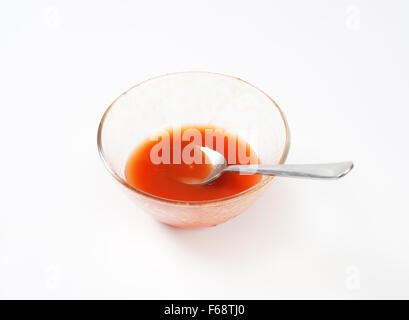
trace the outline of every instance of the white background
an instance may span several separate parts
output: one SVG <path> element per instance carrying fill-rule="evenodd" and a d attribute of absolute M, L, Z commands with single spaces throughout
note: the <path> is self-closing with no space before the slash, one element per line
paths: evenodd
<path fill-rule="evenodd" d="M 0 165 L 0 298 L 273 298 L 409 298 L 409 255 L 408 147 L 409 69 L 409 3 L 405 1 L 159 1 L 2 1 L 0 5 Z M 110 103 L 122 92 L 138 82 L 164 73 L 190 70 L 214 71 L 241 77 L 270 94 L 281 106 L 288 119 L 293 137 L 288 162 L 319 162 L 353 160 L 356 168 L 344 179 L 334 182 L 276 179 L 262 199 L 241 216 L 220 226 L 197 230 L 181 230 L 167 227 L 155 221 L 128 199 L 102 165 L 96 149 L 96 131 L 101 116 Z"/>

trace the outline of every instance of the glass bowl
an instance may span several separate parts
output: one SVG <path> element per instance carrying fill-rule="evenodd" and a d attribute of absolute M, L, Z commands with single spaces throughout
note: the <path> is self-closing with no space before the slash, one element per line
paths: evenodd
<path fill-rule="evenodd" d="M 104 114 L 99 125 L 97 141 L 100 156 L 110 174 L 123 186 L 129 197 L 135 201 L 147 212 L 163 223 L 177 227 L 198 227 L 213 226 L 224 222 L 238 215 L 248 208 L 261 194 L 272 180 L 272 176 L 264 176 L 258 184 L 242 192 L 226 198 L 204 201 L 178 201 L 159 197 L 145 192 L 129 184 L 125 177 L 125 166 L 130 155 L 140 143 L 164 130 L 189 125 L 210 125 L 223 128 L 248 142 L 263 164 L 280 164 L 285 162 L 289 149 L 290 142 L 288 125 L 282 111 L 270 97 L 252 85 L 238 78 L 222 74 L 203 72 L 182 72 L 163 75 L 147 80 L 131 88 L 118 97 L 109 107 Z"/>

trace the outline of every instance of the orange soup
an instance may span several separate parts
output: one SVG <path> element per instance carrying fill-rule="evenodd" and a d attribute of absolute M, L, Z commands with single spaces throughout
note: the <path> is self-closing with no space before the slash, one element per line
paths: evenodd
<path fill-rule="evenodd" d="M 204 127 L 184 127 L 176 129 L 170 129 L 142 143 L 130 156 L 125 169 L 125 175 L 128 183 L 145 192 L 163 198 L 184 201 L 199 201 L 219 199 L 235 195 L 256 185 L 261 179 L 261 175 L 246 175 L 238 173 L 224 173 L 217 179 L 209 184 L 203 185 L 189 184 L 185 181 L 199 180 L 208 176 L 211 171 L 211 165 L 197 146 L 205 146 L 218 151 L 224 155 L 229 165 L 242 164 L 242 165 L 259 163 L 257 156 L 247 143 L 235 135 L 231 134 L 220 128 L 208 126 Z"/>

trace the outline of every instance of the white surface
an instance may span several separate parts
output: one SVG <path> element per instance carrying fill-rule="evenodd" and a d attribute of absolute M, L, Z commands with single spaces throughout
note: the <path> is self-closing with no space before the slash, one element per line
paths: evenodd
<path fill-rule="evenodd" d="M 0 5 L 1 166 L 0 235 L 0 298 L 409 298 L 409 249 L 408 154 L 409 6 L 408 1 L 299 1 L 65 1 L 2 1 Z M 185 70 L 214 71 L 238 76 L 261 88 L 277 100 L 287 116 L 293 135 L 288 162 L 315 162 L 353 160 L 357 166 L 349 176 L 337 182 L 277 179 L 264 197 L 242 216 L 218 227 L 199 230 L 176 230 L 157 223 L 131 203 L 103 167 L 96 150 L 96 131 L 101 115 L 114 98 L 131 86 L 147 78 L 164 73 Z"/>

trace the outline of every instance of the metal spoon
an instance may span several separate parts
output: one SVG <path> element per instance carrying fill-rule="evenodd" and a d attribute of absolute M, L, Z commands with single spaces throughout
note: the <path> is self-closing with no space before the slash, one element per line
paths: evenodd
<path fill-rule="evenodd" d="M 185 181 L 190 184 L 208 184 L 221 176 L 224 172 L 238 172 L 248 174 L 258 174 L 279 176 L 288 177 L 295 177 L 317 179 L 338 179 L 346 175 L 353 167 L 353 163 L 349 161 L 345 162 L 321 164 L 289 164 L 269 165 L 265 164 L 255 165 L 232 165 L 228 166 L 225 157 L 218 152 L 207 147 L 200 147 L 200 150 L 205 153 L 212 165 L 212 170 L 206 178 L 202 180 L 197 180 Z"/>

